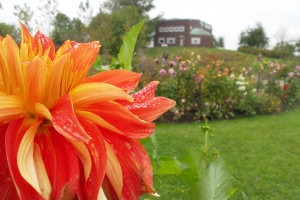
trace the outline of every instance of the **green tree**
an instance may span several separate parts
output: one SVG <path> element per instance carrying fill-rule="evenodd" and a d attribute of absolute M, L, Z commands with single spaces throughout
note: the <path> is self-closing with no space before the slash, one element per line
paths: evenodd
<path fill-rule="evenodd" d="M 143 16 L 147 16 L 147 13 L 155 7 L 153 3 L 153 0 L 107 0 L 103 3 L 103 7 L 109 10 L 110 11 L 119 11 L 124 9 L 125 7 L 132 6 L 136 8 L 137 8 L 138 13 Z"/>
<path fill-rule="evenodd" d="M 40 2 L 45 2 L 45 4 L 40 7 L 38 7 L 38 10 L 42 13 L 42 17 L 41 20 L 36 20 L 36 23 L 40 26 L 45 30 L 44 32 L 48 34 L 46 35 L 50 35 L 51 31 L 52 31 L 53 23 L 58 12 L 59 12 L 57 8 L 58 8 L 58 0 L 40 0 Z"/>
<path fill-rule="evenodd" d="M 64 41 L 68 40 L 73 40 L 77 42 L 84 42 L 85 40 L 84 36 L 86 35 L 82 34 L 84 25 L 83 24 L 79 19 L 75 18 L 72 21 L 69 17 L 62 13 L 58 13 L 55 18 L 53 22 L 54 29 L 53 30 L 51 34 L 51 37 L 55 45 L 62 45 Z"/>
<path fill-rule="evenodd" d="M 219 48 L 224 48 L 225 47 L 224 42 L 224 37 L 219 37 L 217 43 Z"/>
<path fill-rule="evenodd" d="M 260 23 L 257 23 L 255 28 L 247 28 L 247 30 L 241 32 L 239 40 L 239 45 L 245 46 L 249 46 L 256 47 L 265 48 L 268 46 L 269 42 L 269 38 L 267 37 L 264 29 Z"/>
<path fill-rule="evenodd" d="M 123 36 L 127 33 L 132 26 L 140 22 L 143 18 L 138 12 L 138 8 L 131 6 L 127 6 L 122 10 L 118 10 L 110 12 L 112 13 L 107 13 L 100 10 L 96 17 L 93 18 L 90 24 L 89 28 L 89 32 L 92 40 L 99 40 L 102 45 L 102 49 L 109 49 L 111 55 L 116 56 L 122 43 Z M 146 31 L 148 26 L 145 24 L 140 32 L 138 41 L 135 48 L 138 48 L 146 45 L 147 41 L 147 35 Z"/>
<path fill-rule="evenodd" d="M 6 37 L 6 35 L 10 35 L 16 42 L 20 42 L 20 36 L 19 29 L 14 25 L 4 23 L 0 22 L 0 36 L 2 37 Z"/>
<path fill-rule="evenodd" d="M 14 5 L 15 12 L 13 14 L 18 17 L 19 20 L 23 22 L 30 32 L 31 30 L 32 32 L 32 28 L 30 26 L 30 22 L 34 13 L 29 6 L 28 7 L 26 3 L 24 3 L 24 7 L 22 7 L 18 5 Z"/>

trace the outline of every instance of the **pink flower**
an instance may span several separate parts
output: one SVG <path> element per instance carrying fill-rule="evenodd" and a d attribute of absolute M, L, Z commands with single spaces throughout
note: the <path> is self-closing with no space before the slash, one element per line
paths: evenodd
<path fill-rule="evenodd" d="M 300 66 L 296 66 L 296 70 L 299 70 L 300 72 Z"/>
<path fill-rule="evenodd" d="M 274 75 L 277 71 L 275 70 L 273 70 Z"/>
<path fill-rule="evenodd" d="M 252 69 L 251 66 L 250 68 L 249 66 L 248 71 L 250 71 L 251 73 Z"/>
<path fill-rule="evenodd" d="M 195 81 L 198 83 L 201 82 L 202 78 L 203 77 L 197 76 L 199 77 L 196 77 Z"/>
<path fill-rule="evenodd" d="M 169 61 L 169 67 L 173 68 L 174 67 L 176 66 L 176 63 L 173 61 Z"/>
<path fill-rule="evenodd" d="M 185 67 L 184 66 L 183 71 L 186 71 L 188 69 Z"/>
<path fill-rule="evenodd" d="M 166 74 L 166 70 L 165 69 L 161 69 L 159 72 L 160 77 L 161 76 L 165 76 Z"/>
<path fill-rule="evenodd" d="M 159 62 L 158 58 L 155 58 L 154 61 L 156 64 L 159 64 Z"/>
<path fill-rule="evenodd" d="M 177 109 L 174 113 L 174 115 L 180 114 L 179 113 L 179 111 Z"/>
<path fill-rule="evenodd" d="M 248 73 L 248 71 L 245 71 L 244 74 L 247 75 Z"/>
<path fill-rule="evenodd" d="M 181 99 L 181 102 L 184 103 L 185 101 L 185 99 Z"/>
<path fill-rule="evenodd" d="M 261 70 L 264 70 L 264 66 L 261 66 Z"/>
<path fill-rule="evenodd" d="M 176 56 L 175 59 L 178 60 L 179 60 L 179 56 Z"/>
<path fill-rule="evenodd" d="M 290 72 L 289 74 L 288 72 L 288 75 L 291 79 L 294 75 L 294 72 Z"/>
<path fill-rule="evenodd" d="M 280 65 L 277 65 L 276 69 L 279 70 L 280 70 Z"/>

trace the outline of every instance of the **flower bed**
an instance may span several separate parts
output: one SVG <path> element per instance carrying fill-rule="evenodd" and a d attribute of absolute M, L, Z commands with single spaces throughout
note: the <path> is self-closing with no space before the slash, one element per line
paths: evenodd
<path fill-rule="evenodd" d="M 243 115 L 268 114 L 274 114 L 297 104 L 300 98 L 299 87 L 300 66 L 296 66 L 296 63 L 284 63 L 273 60 L 261 60 L 263 61 L 252 60 L 247 57 L 233 61 L 234 56 L 230 57 L 231 61 L 222 57 L 222 55 L 216 52 L 199 54 L 191 51 L 185 51 L 180 55 L 176 54 L 170 55 L 168 61 L 164 58 L 158 58 L 146 60 L 136 71 L 142 72 L 144 76 L 139 87 L 143 87 L 145 83 L 154 80 L 160 81 L 157 91 L 157 96 L 166 96 L 176 101 L 176 106 L 172 110 L 172 120 L 179 120 L 180 118 L 189 119 L 192 114 L 192 120 L 197 120 L 205 118 L 227 118 L 234 117 L 237 113 Z M 170 113 L 169 115 L 164 118 L 170 118 Z"/>

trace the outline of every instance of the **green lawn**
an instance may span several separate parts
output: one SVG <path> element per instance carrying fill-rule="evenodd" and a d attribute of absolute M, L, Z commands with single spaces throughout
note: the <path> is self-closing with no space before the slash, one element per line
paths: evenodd
<path fill-rule="evenodd" d="M 245 192 L 250 200 L 269 200 L 300 199 L 300 172 L 299 168 L 300 164 L 300 108 L 289 112 L 279 114 L 275 116 L 259 116 L 221 121 L 213 121 L 208 123 L 213 130 L 209 142 L 211 149 L 216 148 L 220 154 L 226 161 L 228 167 L 235 179 L 232 186 L 240 189 L 231 199 L 242 199 L 240 191 Z M 175 123 L 173 124 L 157 124 L 156 133 L 159 146 L 159 155 L 179 158 L 187 154 L 190 147 L 203 147 L 203 138 L 199 131 L 200 123 L 181 124 Z M 186 199 L 187 185 L 185 182 L 179 180 L 178 177 L 169 175 L 154 175 L 154 187 L 161 196 L 160 200 L 181 199 Z M 143 143 L 149 153 L 152 153 L 153 146 L 149 139 L 145 139 Z"/>

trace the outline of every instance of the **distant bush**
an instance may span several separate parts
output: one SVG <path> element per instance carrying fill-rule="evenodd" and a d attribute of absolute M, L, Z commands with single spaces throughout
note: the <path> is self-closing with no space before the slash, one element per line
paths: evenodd
<path fill-rule="evenodd" d="M 272 58 L 287 58 L 291 56 L 289 52 L 285 52 L 277 50 L 271 50 L 260 48 L 248 46 L 240 46 L 238 49 L 238 51 L 255 55 L 263 54 L 261 55 Z"/>

